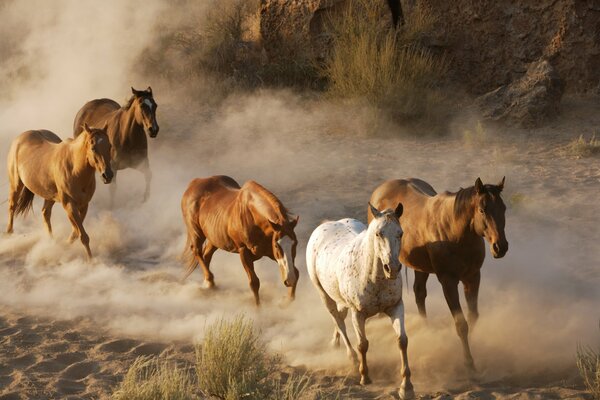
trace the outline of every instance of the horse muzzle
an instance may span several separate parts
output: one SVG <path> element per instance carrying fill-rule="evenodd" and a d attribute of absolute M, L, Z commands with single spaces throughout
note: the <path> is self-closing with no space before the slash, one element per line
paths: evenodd
<path fill-rule="evenodd" d="M 113 179 L 114 175 L 112 171 L 105 171 L 105 172 L 101 174 L 102 178 L 104 183 L 107 184 L 111 183 L 112 179 Z"/>
<path fill-rule="evenodd" d="M 156 138 L 158 134 L 159 130 L 159 126 L 156 124 L 153 125 L 153 126 L 147 129 L 147 134 L 152 138 Z"/>
<path fill-rule="evenodd" d="M 498 259 L 504 257 L 508 250 L 508 242 L 505 240 L 501 241 L 497 241 L 491 244 L 491 252 L 494 258 Z"/>

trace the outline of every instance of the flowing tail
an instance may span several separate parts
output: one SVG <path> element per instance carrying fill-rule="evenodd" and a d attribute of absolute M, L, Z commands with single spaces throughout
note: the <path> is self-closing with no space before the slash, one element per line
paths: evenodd
<path fill-rule="evenodd" d="M 25 215 L 32 210 L 34 195 L 28 188 L 23 185 L 22 188 L 18 194 L 17 200 L 15 206 L 15 214 L 17 215 L 21 214 Z"/>
<path fill-rule="evenodd" d="M 181 280 L 182 281 L 186 280 L 191 274 L 197 268 L 199 264 L 196 258 L 194 253 L 192 244 L 192 240 L 189 235 L 188 235 L 185 247 L 181 257 L 185 264 L 186 264 L 184 276 Z"/>

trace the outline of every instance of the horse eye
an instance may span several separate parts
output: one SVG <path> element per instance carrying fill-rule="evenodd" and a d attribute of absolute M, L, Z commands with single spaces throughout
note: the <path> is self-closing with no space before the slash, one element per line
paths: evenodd
<path fill-rule="evenodd" d="M 483 208 L 479 208 L 479 212 L 483 214 L 484 213 L 484 209 Z"/>

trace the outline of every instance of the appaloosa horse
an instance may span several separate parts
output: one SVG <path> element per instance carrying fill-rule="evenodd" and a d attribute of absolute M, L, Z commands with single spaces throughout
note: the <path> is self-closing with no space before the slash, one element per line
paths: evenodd
<path fill-rule="evenodd" d="M 290 218 L 288 211 L 276 196 L 255 181 L 248 181 L 241 188 L 233 178 L 224 175 L 192 180 L 184 194 L 181 203 L 183 218 L 187 228 L 187 243 L 184 253 L 188 260 L 186 277 L 192 273 L 199 263 L 202 267 L 207 288 L 214 288 L 214 276 L 209 269 L 212 256 L 217 249 L 239 254 L 249 280 L 249 284 L 255 298 L 256 304 L 260 305 L 259 292 L 260 282 L 254 270 L 254 261 L 266 256 L 277 261 L 285 287 L 289 287 L 289 298 L 294 299 L 299 272 L 294 263 L 296 252 L 297 240 L 294 230 L 299 218 Z"/>
<path fill-rule="evenodd" d="M 462 342 L 465 360 L 468 368 L 473 371 L 475 368 L 468 340 L 468 325 L 473 326 L 478 318 L 478 294 L 480 282 L 480 272 L 485 256 L 485 248 L 484 237 L 490 244 L 492 256 L 499 259 L 506 254 L 509 246 L 504 233 L 506 207 L 501 197 L 505 179 L 496 185 L 484 184 L 478 177 L 474 186 L 452 193 L 446 192 L 439 195 L 427 182 L 413 178 L 405 180 L 390 180 L 379 186 L 371 195 L 371 203 L 379 208 L 389 207 L 400 202 L 404 203 L 405 211 L 400 220 L 404 230 L 400 260 L 415 271 L 414 291 L 419 313 L 425 318 L 426 281 L 433 272 L 441 283 L 446 300 L 454 319 L 457 332 Z M 459 300 L 458 281 L 463 283 L 469 314 L 469 324 L 465 320 Z M 369 221 L 373 218 L 369 211 Z"/>
<path fill-rule="evenodd" d="M 42 212 L 48 233 L 52 234 L 50 218 L 53 205 L 57 201 L 62 204 L 73 227 L 70 243 L 79 237 L 85 248 L 88 258 L 92 257 L 89 245 L 89 238 L 83 226 L 89 203 L 95 191 L 95 172 L 99 171 L 105 183 L 109 183 L 113 177 L 110 161 L 110 143 L 105 127 L 101 129 L 94 129 L 85 124 L 83 133 L 76 139 L 64 142 L 55 134 L 46 130 L 35 130 L 24 132 L 13 141 L 8 156 L 9 198 L 9 216 L 7 233 L 12 233 L 15 214 L 25 214 L 31 210 L 34 194 L 45 199 Z"/>
<path fill-rule="evenodd" d="M 110 200 L 112 206 L 116 189 L 116 175 L 118 170 L 133 168 L 142 172 L 145 177 L 145 183 L 144 202 L 149 198 L 152 175 L 149 165 L 147 135 L 154 139 L 160 130 L 156 120 L 156 113 L 157 105 L 153 97 L 152 89 L 148 87 L 144 92 L 131 88 L 133 95 L 122 108 L 117 102 L 106 98 L 89 101 L 79 110 L 74 120 L 73 133 L 75 138 L 82 132 L 83 124 L 87 123 L 91 126 L 102 126 L 107 124 L 107 131 L 112 147 L 112 165 L 115 175 L 115 182 L 110 187 Z"/>
<path fill-rule="evenodd" d="M 320 295 L 334 322 L 334 344 L 339 346 L 339 339 L 341 335 L 351 358 L 356 361 L 356 353 L 349 341 L 346 331 L 345 319 L 350 309 L 354 328 L 359 341 L 358 348 L 360 355 L 359 371 L 361 376 L 361 384 L 367 384 L 371 382 L 368 372 L 366 356 L 369 345 L 365 331 L 365 320 L 381 312 L 386 313 L 391 319 L 393 327 L 398 337 L 398 341 L 402 356 L 402 381 L 399 392 L 401 398 L 412 398 L 414 394 L 407 354 L 408 339 L 405 331 L 404 320 L 404 308 L 402 298 L 402 278 L 399 272 L 401 268 L 399 258 L 402 230 L 398 220 L 402 214 L 403 206 L 397 202 L 394 210 L 379 211 L 371 205 L 371 212 L 374 217 L 367 227 L 358 220 L 348 219 L 326 222 L 315 229 L 308 242 L 306 259 L 309 276 Z"/>

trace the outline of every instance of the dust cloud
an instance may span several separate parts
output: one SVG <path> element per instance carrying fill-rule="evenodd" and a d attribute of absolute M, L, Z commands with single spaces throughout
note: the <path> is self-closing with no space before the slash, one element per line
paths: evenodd
<path fill-rule="evenodd" d="M 15 220 L 15 235 L 0 237 L 0 305 L 53 318 L 88 318 L 116 334 L 160 340 L 193 340 L 201 338 L 204 326 L 216 318 L 245 313 L 256 321 L 273 350 L 282 353 L 290 364 L 331 370 L 341 374 L 352 373 L 344 352 L 328 346 L 334 326 L 307 277 L 303 251 L 311 231 L 324 219 L 353 217 L 365 220 L 366 202 L 372 190 L 385 178 L 417 176 L 430 181 L 439 191 L 472 185 L 478 175 L 492 183 L 507 175 L 507 235 L 511 248 L 503 260 L 485 259 L 480 296 L 480 321 L 471 334 L 473 354 L 484 381 L 552 379 L 552 374 L 573 371 L 576 344 L 597 341 L 600 297 L 597 215 L 600 207 L 588 199 L 598 192 L 585 179 L 569 179 L 568 161 L 523 153 L 522 148 L 537 143 L 503 132 L 484 146 L 466 146 L 456 138 L 366 137 L 361 134 L 369 129 L 369 111 L 302 97 L 286 91 L 265 91 L 231 96 L 208 115 L 198 115 L 191 101 L 198 94 L 141 79 L 135 63 L 156 37 L 156 21 L 169 20 L 172 26 L 184 17 L 166 1 L 96 2 L 62 1 L 9 1 L 0 5 L 1 34 L 8 39 L 1 45 L 0 156 L 5 159 L 11 139 L 26 129 L 50 129 L 63 138 L 71 137 L 73 119 L 79 107 L 92 98 L 109 97 L 123 103 L 131 87 L 153 86 L 158 108 L 159 138 L 150 140 L 150 161 L 154 176 L 150 201 L 141 205 L 143 182 L 140 172 L 129 170 L 119 172 L 116 209 L 108 209 L 108 190 L 100 181 L 85 224 L 96 259 L 86 264 L 81 244 L 65 244 L 71 228 L 60 206 L 54 208 L 55 239 L 47 237 L 42 225 L 39 198 L 33 215 Z M 199 271 L 181 283 L 183 268 L 178 258 L 186 239 L 178 202 L 190 178 L 216 174 L 230 175 L 241 183 L 253 178 L 272 190 L 301 219 L 297 231 L 300 241 L 296 263 L 301 272 L 296 302 L 288 306 L 275 262 L 264 260 L 256 263 L 264 306 L 257 311 L 238 256 L 217 251 L 212 263 L 218 291 L 204 291 Z M 410 360 L 417 389 L 455 387 L 466 380 L 459 341 L 437 281 L 431 276 L 428 301 L 429 321 L 418 319 L 411 289 L 404 293 Z M 373 380 L 395 384 L 399 371 L 399 354 L 391 326 L 385 318 L 374 318 L 367 326 Z M 7 198 L 6 167 L 0 163 L 0 200 Z M 6 224 L 5 212 L 1 213 L 0 225 Z"/>

